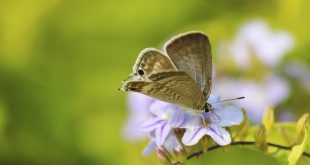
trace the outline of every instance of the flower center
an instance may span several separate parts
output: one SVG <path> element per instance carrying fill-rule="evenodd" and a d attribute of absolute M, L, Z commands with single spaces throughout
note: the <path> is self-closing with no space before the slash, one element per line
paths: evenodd
<path fill-rule="evenodd" d="M 173 109 L 169 107 L 170 108 L 167 108 L 165 113 L 161 114 L 160 117 L 161 118 L 168 121 L 171 120 L 173 113 Z"/>

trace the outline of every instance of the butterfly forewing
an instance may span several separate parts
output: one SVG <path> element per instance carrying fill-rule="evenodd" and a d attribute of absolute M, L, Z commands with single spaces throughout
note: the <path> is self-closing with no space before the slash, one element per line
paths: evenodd
<path fill-rule="evenodd" d="M 165 71 L 176 70 L 169 58 L 158 50 L 153 48 L 149 48 L 142 50 L 139 55 L 133 68 L 133 72 L 140 76 L 145 77 L 149 76 L 150 74 L 157 73 L 163 71 Z"/>
<path fill-rule="evenodd" d="M 148 81 L 144 80 L 140 81 L 128 81 L 123 84 L 123 90 L 138 92 L 158 99 L 164 101 L 176 104 L 181 105 L 195 109 L 201 109 L 204 105 L 205 99 L 195 82 L 187 73 L 179 71 L 165 71 L 161 72 L 152 74 L 148 77 Z"/>
<path fill-rule="evenodd" d="M 190 75 L 195 81 L 198 86 L 206 99 L 209 97 L 211 91 L 212 65 L 211 52 L 211 48 L 210 43 L 208 37 L 204 33 L 200 32 L 188 32 L 190 33 L 185 33 L 175 37 L 168 41 L 165 45 L 165 49 L 172 62 L 178 70 L 183 71 Z"/>

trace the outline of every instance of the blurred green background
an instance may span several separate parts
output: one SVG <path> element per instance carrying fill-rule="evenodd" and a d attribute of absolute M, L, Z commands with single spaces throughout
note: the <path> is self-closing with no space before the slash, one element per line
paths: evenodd
<path fill-rule="evenodd" d="M 125 140 L 122 133 L 124 124 L 128 115 L 126 104 L 126 94 L 116 91 L 122 81 L 131 71 L 132 66 L 140 50 L 146 47 L 153 47 L 160 48 L 163 42 L 173 35 L 190 30 L 203 30 L 211 37 L 211 44 L 215 45 L 223 39 L 232 38 L 237 29 L 244 21 L 259 18 L 268 21 L 272 27 L 279 27 L 293 33 L 295 41 L 294 55 L 306 62 L 310 63 L 310 23 L 308 19 L 310 15 L 310 1 L 306 0 L 230 0 L 219 0 L 215 1 L 197 0 L 186 1 L 182 0 L 155 0 L 151 1 L 133 0 L 92 0 L 88 1 L 76 0 L 10 0 L 1 0 L 0 5 L 0 164 L 160 164 L 155 155 L 142 157 L 141 152 L 147 141 L 138 143 L 131 143 Z M 278 164 L 275 159 L 253 151 L 235 148 L 226 154 L 219 150 L 202 157 L 206 163 L 229 164 Z"/>

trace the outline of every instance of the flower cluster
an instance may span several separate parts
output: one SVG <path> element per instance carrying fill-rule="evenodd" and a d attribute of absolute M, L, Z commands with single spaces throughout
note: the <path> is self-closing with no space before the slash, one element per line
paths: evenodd
<path fill-rule="evenodd" d="M 236 146 L 241 145 L 255 146 L 260 150 L 268 154 L 270 147 L 286 150 L 292 150 L 287 155 L 289 164 L 295 164 L 300 159 L 310 156 L 307 152 L 307 145 L 309 141 L 309 136 L 307 124 L 309 119 L 309 114 L 304 114 L 296 123 L 284 124 L 275 122 L 274 112 L 272 108 L 268 108 L 265 113 L 262 122 L 260 126 L 250 126 L 248 122 L 247 117 L 242 111 L 234 106 L 222 106 L 218 104 L 220 99 L 219 96 L 210 96 L 207 102 L 212 105 L 213 110 L 209 112 L 199 112 L 177 106 L 173 104 L 161 101 L 136 93 L 129 95 L 130 104 L 135 106 L 130 107 L 139 109 L 131 109 L 131 117 L 126 126 L 127 133 L 132 130 L 130 137 L 149 137 L 149 143 L 143 151 L 143 155 L 147 155 L 155 151 L 159 159 L 171 164 L 184 164 L 192 158 L 226 145 Z M 269 137 L 282 137 L 287 144 L 283 145 L 269 142 Z M 140 122 L 133 122 L 132 117 L 136 114 Z M 144 109 L 146 113 L 140 116 L 136 113 L 140 113 Z M 197 145 L 199 141 L 203 145 Z M 228 126 L 230 131 L 225 130 Z M 294 135 L 296 136 L 287 136 L 288 134 Z M 230 127 L 237 124 L 239 126 Z M 296 131 L 291 128 L 296 127 Z M 143 104 L 139 102 L 144 100 Z M 216 143 L 212 145 L 212 141 Z"/>
<path fill-rule="evenodd" d="M 169 151 L 180 151 L 184 150 L 183 146 L 191 146 L 196 144 L 206 135 L 212 138 L 218 145 L 228 145 L 231 141 L 231 137 L 229 132 L 225 128 L 233 125 L 237 125 L 241 123 L 243 119 L 243 114 L 241 110 L 234 106 L 224 106 L 224 107 L 217 103 L 221 97 L 211 95 L 207 101 L 213 106 L 213 110 L 209 112 L 197 111 L 177 106 L 163 101 L 155 100 L 148 106 L 146 107 L 145 111 L 149 111 L 151 115 L 140 122 L 138 126 L 140 128 L 135 132 L 141 134 L 141 131 L 150 138 L 150 142 L 144 150 L 143 155 L 149 154 L 157 148 L 162 147 Z M 136 94 L 129 97 L 136 97 L 140 98 L 144 96 L 140 94 Z"/>
<path fill-rule="evenodd" d="M 231 97 L 237 93 L 241 96 L 246 96 L 246 102 L 238 102 L 237 105 L 244 108 L 247 112 L 251 121 L 257 123 L 261 120 L 266 106 L 270 106 L 274 107 L 278 105 L 289 97 L 291 90 L 289 86 L 288 81 L 281 73 L 277 72 L 283 69 L 276 69 L 280 67 L 284 56 L 294 48 L 294 40 L 292 35 L 285 31 L 273 30 L 269 27 L 267 22 L 260 20 L 253 20 L 243 25 L 237 33 L 233 41 L 225 44 L 223 44 L 222 50 L 226 52 L 219 52 L 219 59 L 223 63 L 227 62 L 227 54 L 230 54 L 232 58 L 230 62 L 235 64 L 234 71 L 240 75 L 241 73 L 243 78 L 238 78 L 230 76 L 227 76 L 218 72 L 216 82 L 217 82 L 214 86 L 214 91 L 226 97 Z M 231 66 L 221 66 L 221 70 L 229 69 L 223 72 L 230 72 Z M 225 59 L 220 57 L 225 55 Z"/>

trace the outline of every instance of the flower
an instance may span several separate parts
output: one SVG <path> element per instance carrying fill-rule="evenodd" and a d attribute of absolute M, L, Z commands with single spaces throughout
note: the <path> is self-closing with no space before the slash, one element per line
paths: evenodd
<path fill-rule="evenodd" d="M 134 141 L 138 141 L 148 136 L 145 132 L 141 132 L 138 128 L 140 123 L 151 116 L 151 114 L 148 110 L 152 102 L 156 101 L 155 100 L 154 98 L 138 93 L 133 92 L 128 94 L 129 115 L 129 117 L 125 125 L 124 130 L 124 138 L 125 136 L 127 140 Z"/>
<path fill-rule="evenodd" d="M 297 80 L 304 88 L 305 89 L 309 92 L 310 92 L 310 69 L 305 63 L 300 61 L 295 60 L 293 61 L 292 61 L 287 64 L 286 65 L 284 69 L 286 73 L 287 74 L 291 77 Z"/>
<path fill-rule="evenodd" d="M 167 148 L 168 151 L 172 151 L 177 149 L 181 146 L 178 141 L 174 134 L 172 132 L 172 128 L 176 128 L 180 126 L 179 125 L 183 123 L 185 112 L 183 111 L 178 107 L 176 105 L 161 101 L 157 100 L 151 104 L 149 110 L 154 116 L 142 122 L 139 126 L 140 130 L 143 132 L 148 132 L 150 135 L 151 139 L 147 147 L 143 150 L 143 155 L 147 155 L 148 154 L 155 150 L 155 148 L 160 146 L 163 145 Z"/>
<path fill-rule="evenodd" d="M 296 117 L 291 111 L 287 110 L 285 111 L 284 111 L 279 114 L 278 121 L 283 122 L 290 122 L 296 120 Z"/>
<path fill-rule="evenodd" d="M 266 106 L 275 106 L 289 97 L 290 89 L 286 81 L 280 77 L 274 74 L 267 77 L 265 82 L 257 82 L 253 80 L 240 80 L 229 78 L 224 78 L 217 81 L 219 83 L 214 84 L 214 91 L 220 93 L 226 97 L 235 97 L 236 94 L 240 96 L 245 96 L 245 101 L 238 101 L 234 102 L 240 107 L 243 107 L 247 112 L 249 116 L 249 119 L 255 123 L 257 123 L 261 121 Z"/>
<path fill-rule="evenodd" d="M 236 102 L 237 105 L 244 108 L 248 112 L 250 120 L 255 123 L 260 121 L 267 106 L 276 106 L 283 101 L 287 99 L 290 93 L 290 89 L 287 81 L 278 74 L 273 72 L 275 67 L 279 67 L 279 64 L 286 53 L 293 49 L 294 43 L 293 37 L 290 33 L 283 31 L 275 31 L 270 28 L 266 22 L 259 20 L 255 20 L 245 24 L 241 27 L 232 43 L 231 43 L 226 46 L 228 53 L 232 54 L 234 60 L 236 64 L 238 73 L 246 73 L 254 70 L 256 71 L 262 69 L 262 71 L 257 73 L 262 75 L 257 76 L 260 78 L 244 79 L 240 79 L 224 76 L 217 76 L 217 82 L 213 87 L 214 91 L 226 97 L 235 97 L 236 93 L 239 96 L 243 96 L 247 99 L 244 101 Z M 252 65 L 255 59 L 264 65 Z M 257 66 L 265 67 L 267 68 L 251 68 Z M 227 58 L 223 58 L 223 60 L 227 60 Z"/>
<path fill-rule="evenodd" d="M 182 146 L 179 142 L 176 136 L 175 135 L 170 133 L 166 138 L 166 139 L 161 146 L 166 147 L 164 148 L 171 152 L 172 151 L 177 151 L 181 150 Z M 154 134 L 153 133 L 151 137 L 150 135 L 150 139 L 149 143 L 144 149 L 142 153 L 142 155 L 148 155 L 154 151 L 159 147 L 161 147 L 156 144 L 156 138 Z"/>
<path fill-rule="evenodd" d="M 251 55 L 255 55 L 263 64 L 273 67 L 277 65 L 284 55 L 293 48 L 293 38 L 288 32 L 282 31 L 273 31 L 269 28 L 267 23 L 263 21 L 258 20 L 254 20 L 254 21 L 247 23 L 241 28 L 231 46 L 230 49 L 235 61 L 241 69 L 246 69 L 251 66 L 250 60 Z"/>
<path fill-rule="evenodd" d="M 229 133 L 224 127 L 240 124 L 243 118 L 241 110 L 233 106 L 227 106 L 223 107 L 216 103 L 220 98 L 219 96 L 215 96 L 211 95 L 207 102 L 212 104 L 213 110 L 209 112 L 197 111 L 190 110 L 182 108 L 172 104 L 161 101 L 156 101 L 150 106 L 150 110 L 155 116 L 141 123 L 140 129 L 145 132 L 149 132 L 151 139 L 148 145 L 143 152 L 144 155 L 154 151 L 156 147 L 162 146 L 162 145 L 166 147 L 168 151 L 176 150 L 181 147 L 181 146 L 176 136 L 171 129 L 180 128 L 186 129 L 181 142 L 188 146 L 196 144 L 203 136 L 208 135 L 217 143 L 220 145 L 226 145 L 231 142 L 231 138 Z"/>
<path fill-rule="evenodd" d="M 224 127 L 232 126 L 233 125 L 237 125 L 241 123 L 243 119 L 243 114 L 240 109 L 234 106 L 226 106 L 222 108 L 219 104 L 215 103 L 221 98 L 218 96 L 213 96 L 211 95 L 207 101 L 212 105 L 213 110 L 209 112 L 205 112 L 197 113 L 189 111 L 186 115 L 185 119 L 183 123 L 180 127 L 187 129 L 184 134 L 182 139 L 182 143 L 188 146 L 195 145 L 203 136 L 208 135 L 219 145 L 226 145 L 231 142 L 231 138 L 229 133 Z"/>

